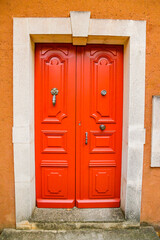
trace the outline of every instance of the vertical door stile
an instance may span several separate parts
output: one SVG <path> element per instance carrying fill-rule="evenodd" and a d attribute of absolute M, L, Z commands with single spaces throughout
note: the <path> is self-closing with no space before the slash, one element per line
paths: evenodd
<path fill-rule="evenodd" d="M 77 63 L 76 70 L 77 68 L 76 77 L 77 86 L 76 93 L 76 199 L 82 198 L 81 197 L 80 186 L 81 186 L 83 179 L 80 178 L 82 169 L 81 164 L 81 152 L 83 148 L 82 142 L 80 137 L 82 133 L 83 129 L 82 109 L 83 104 L 82 103 L 83 99 L 82 98 L 82 88 L 83 84 L 82 79 L 82 75 L 83 69 L 82 71 L 83 61 L 83 47 L 77 47 Z"/>

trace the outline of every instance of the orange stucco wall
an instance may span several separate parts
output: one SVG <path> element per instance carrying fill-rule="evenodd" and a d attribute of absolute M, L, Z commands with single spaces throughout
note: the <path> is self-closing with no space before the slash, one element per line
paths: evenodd
<path fill-rule="evenodd" d="M 74 0 L 22 0 L 0 0 L 0 114 L 1 112 L 0 119 L 0 228 L 9 227 L 15 227 L 15 221 L 14 180 L 13 159 L 12 132 L 13 118 L 13 103 L 12 99 L 13 95 L 13 80 L 12 76 L 13 72 L 13 48 L 12 44 L 13 38 L 13 17 L 68 17 L 70 11 L 91 11 L 91 18 L 120 19 L 147 20 L 147 39 L 146 62 L 146 100 L 145 117 L 146 141 L 144 155 L 143 185 L 142 196 L 142 200 L 141 221 L 154 222 L 160 222 L 160 215 L 159 211 L 160 207 L 160 168 L 150 168 L 151 142 L 151 122 L 152 100 L 152 95 L 160 94 L 160 59 L 159 55 L 160 49 L 160 22 L 159 18 L 160 8 L 160 0 Z"/>

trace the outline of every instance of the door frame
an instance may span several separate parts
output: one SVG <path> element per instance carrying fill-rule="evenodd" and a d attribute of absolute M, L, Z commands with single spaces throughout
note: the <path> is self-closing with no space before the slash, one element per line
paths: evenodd
<path fill-rule="evenodd" d="M 143 162 L 143 151 L 145 140 L 144 118 L 145 98 L 145 62 L 146 40 L 146 21 L 95 19 L 90 19 L 90 12 L 70 12 L 70 17 L 66 18 L 14 18 L 13 21 L 13 133 L 15 188 L 16 216 L 16 222 L 28 219 L 31 215 L 35 206 L 35 166 L 34 133 L 34 45 L 38 42 L 46 42 L 73 43 L 74 45 L 97 44 L 119 44 L 124 45 L 124 49 L 123 110 L 122 165 L 121 182 L 121 209 L 125 214 L 125 218 L 133 221 L 140 222 L 142 182 Z"/>

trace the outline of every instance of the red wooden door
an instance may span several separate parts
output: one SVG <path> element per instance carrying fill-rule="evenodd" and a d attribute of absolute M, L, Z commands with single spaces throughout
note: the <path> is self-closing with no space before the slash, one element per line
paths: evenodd
<path fill-rule="evenodd" d="M 121 162 L 122 122 L 122 96 L 123 90 L 122 77 L 123 58 L 121 46 L 96 45 L 89 45 L 85 47 L 75 47 L 70 44 L 37 44 L 36 49 L 35 88 L 35 140 L 36 162 L 36 183 L 37 207 L 71 207 L 75 206 L 80 207 L 119 207 L 120 203 L 120 184 Z M 53 97 L 50 90 L 57 87 L 56 103 L 52 103 Z M 100 130 L 100 125 L 105 125 L 105 130 Z"/>
<path fill-rule="evenodd" d="M 36 47 L 35 72 L 35 145 L 36 167 L 36 189 L 37 207 L 65 207 L 70 208 L 75 205 L 75 81 L 75 66 L 76 60 L 75 47 L 70 44 L 37 44 Z M 53 97 L 50 90 L 57 87 L 58 91 L 58 95 L 56 95 L 56 101 L 55 106 L 52 101 Z"/>
<path fill-rule="evenodd" d="M 92 45 L 87 46 L 78 48 L 77 57 L 77 112 L 76 135 L 77 151 L 76 164 L 77 168 L 76 175 L 76 206 L 81 208 L 86 207 L 120 207 L 120 181 L 121 165 L 122 131 L 122 95 L 123 91 L 122 76 L 123 63 L 122 46 Z M 100 130 L 100 125 L 105 125 L 105 130 Z"/>

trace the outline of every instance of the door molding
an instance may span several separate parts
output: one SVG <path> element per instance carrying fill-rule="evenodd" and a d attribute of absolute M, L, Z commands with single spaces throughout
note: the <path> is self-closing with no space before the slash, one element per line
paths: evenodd
<path fill-rule="evenodd" d="M 146 39 L 146 21 L 120 20 L 98 19 L 92 19 L 89 12 L 71 12 L 69 18 L 14 18 L 13 21 L 13 133 L 14 155 L 15 187 L 16 213 L 16 222 L 28 219 L 30 217 L 35 206 L 35 162 L 34 139 L 34 46 L 35 42 L 51 42 L 72 43 L 76 45 L 95 44 L 119 44 L 124 45 L 124 52 L 123 107 L 123 128 L 122 151 L 122 166 L 121 189 L 121 207 L 125 214 L 125 218 L 134 221 L 140 222 L 143 161 L 143 149 L 145 141 L 144 116 L 145 98 L 145 61 Z"/>

